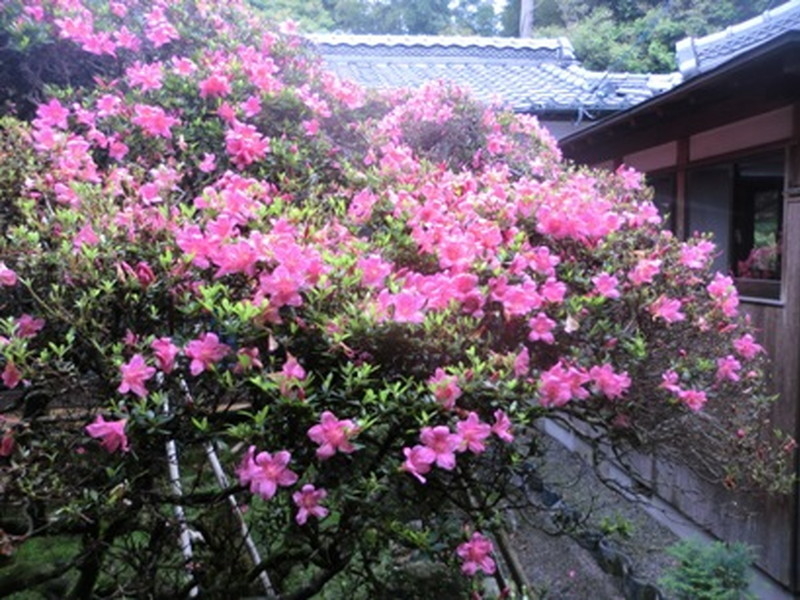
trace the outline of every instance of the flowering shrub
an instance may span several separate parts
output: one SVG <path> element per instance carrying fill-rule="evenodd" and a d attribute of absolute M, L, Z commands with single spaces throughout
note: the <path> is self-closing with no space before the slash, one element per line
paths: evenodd
<path fill-rule="evenodd" d="M 538 436 L 531 424 L 544 415 L 587 424 L 622 447 L 652 448 L 673 430 L 711 452 L 701 469 L 733 485 L 774 484 L 787 454 L 763 431 L 762 351 L 737 313 L 737 293 L 728 277 L 708 273 L 714 247 L 704 238 L 682 243 L 667 233 L 637 174 L 592 172 L 563 165 L 553 141 L 534 119 L 479 105 L 459 90 L 440 83 L 412 92 L 372 95 L 326 72 L 296 34 L 268 29 L 235 3 L 137 1 L 29 1 L 8 3 L 4 17 L 23 35 L 67 41 L 88 56 L 106 57 L 110 66 L 90 87 L 50 89 L 31 124 L 7 121 L 0 150 L 16 158 L 0 167 L 4 199 L 0 261 L 1 380 L 17 403 L 3 421 L 2 481 L 7 499 L 24 498 L 44 515 L 37 531 L 81 534 L 81 549 L 66 566 L 43 574 L 40 582 L 72 569 L 71 596 L 183 597 L 198 589 L 211 596 L 249 595 L 257 585 L 286 598 L 308 598 L 345 575 L 367 597 L 381 597 L 386 556 L 424 557 L 471 575 L 496 572 L 491 534 L 516 469 L 532 449 L 517 439 Z"/>

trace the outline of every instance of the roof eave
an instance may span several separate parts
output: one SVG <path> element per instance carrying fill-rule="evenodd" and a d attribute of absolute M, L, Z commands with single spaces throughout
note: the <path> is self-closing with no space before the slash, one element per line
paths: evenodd
<path fill-rule="evenodd" d="M 793 30 L 784 33 L 761 45 L 745 52 L 706 72 L 701 73 L 687 80 L 673 88 L 626 110 L 618 112 L 563 138 L 560 142 L 562 148 L 572 144 L 577 144 L 602 131 L 621 124 L 653 111 L 664 105 L 680 100 L 698 90 L 710 86 L 751 62 L 768 56 L 781 50 L 786 47 L 800 43 L 800 31 Z"/>

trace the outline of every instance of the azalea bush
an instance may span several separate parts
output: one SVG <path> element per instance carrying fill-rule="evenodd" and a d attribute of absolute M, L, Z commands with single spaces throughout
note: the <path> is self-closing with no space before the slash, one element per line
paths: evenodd
<path fill-rule="evenodd" d="M 30 124 L 6 116 L 0 136 L 3 235 L 0 241 L 0 368 L 4 390 L 0 473 L 4 504 L 27 514 L 27 527 L 0 532 L 4 554 L 49 535 L 75 536 L 77 549 L 68 560 L 36 569 L 0 571 L 0 594 L 59 579 L 72 597 L 234 597 L 257 593 L 295 599 L 321 594 L 373 597 L 418 593 L 411 574 L 422 562 L 450 598 L 481 589 L 481 577 L 493 575 L 508 586 L 497 545 L 505 546 L 501 515 L 526 460 L 536 453 L 540 418 L 560 419 L 597 444 L 604 440 L 621 449 L 671 448 L 687 467 L 740 488 L 781 487 L 787 441 L 764 428 L 763 350 L 737 311 L 737 293 L 729 276 L 708 272 L 715 247 L 704 237 L 681 242 L 665 231 L 639 175 L 627 169 L 605 174 L 564 165 L 552 138 L 530 117 L 478 104 L 463 91 L 438 82 L 416 91 L 371 94 L 326 72 L 302 36 L 261 23 L 236 3 L 136 1 L 6 2 L 2 19 L 21 49 L 34 40 L 67 42 L 96 69 L 91 85 L 47 87 Z"/>

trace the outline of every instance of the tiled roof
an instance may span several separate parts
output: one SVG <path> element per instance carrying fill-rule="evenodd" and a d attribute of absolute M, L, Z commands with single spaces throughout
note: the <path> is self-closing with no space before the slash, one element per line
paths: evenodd
<path fill-rule="evenodd" d="M 477 98 L 486 101 L 498 99 L 518 111 L 541 114 L 557 112 L 570 113 L 615 111 L 627 108 L 670 88 L 679 81 L 676 75 L 653 75 L 592 72 L 582 68 L 575 57 L 571 44 L 565 38 L 535 39 L 423 36 L 395 36 L 315 34 L 306 36 L 317 48 L 329 68 L 343 78 L 353 80 L 368 88 L 390 89 L 397 88 L 415 88 L 429 81 L 442 79 L 470 89 Z"/>
<path fill-rule="evenodd" d="M 690 37 L 677 42 L 676 51 L 680 71 L 685 77 L 691 77 L 710 70 L 740 54 L 767 42 L 789 31 L 800 31 L 800 0 L 792 0 L 754 18 L 701 38 Z"/>

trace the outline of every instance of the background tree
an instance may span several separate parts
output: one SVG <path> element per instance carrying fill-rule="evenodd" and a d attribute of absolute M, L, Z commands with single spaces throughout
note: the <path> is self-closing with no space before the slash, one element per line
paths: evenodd
<path fill-rule="evenodd" d="M 460 0 L 454 3 L 449 0 L 325 0 L 312 2 L 308 4 L 291 0 L 282 0 L 276 4 L 253 0 L 252 4 L 270 18 L 275 19 L 290 17 L 299 22 L 305 31 L 333 31 L 362 34 L 435 35 L 473 35 L 488 36 L 495 35 L 499 29 L 499 15 L 495 14 L 494 5 L 490 0 Z"/>
<path fill-rule="evenodd" d="M 309 32 L 320 32 L 329 31 L 334 28 L 334 20 L 327 2 L 320 0 L 249 0 L 249 4 L 274 22 L 281 22 L 287 20 L 293 20 L 298 24 L 302 31 Z"/>
<path fill-rule="evenodd" d="M 591 69 L 642 72 L 668 72 L 675 69 L 674 44 L 682 37 L 703 35 L 756 16 L 772 5 L 768 0 L 745 2 L 734 0 L 692 2 L 683 0 L 647 1 L 643 2 L 599 0 L 540 0 L 535 3 L 535 12 L 533 36 L 566 36 L 571 40 L 578 56 L 586 67 Z M 518 31 L 520 0 L 509 0 L 504 9 L 502 19 L 503 35 L 516 36 Z"/>

